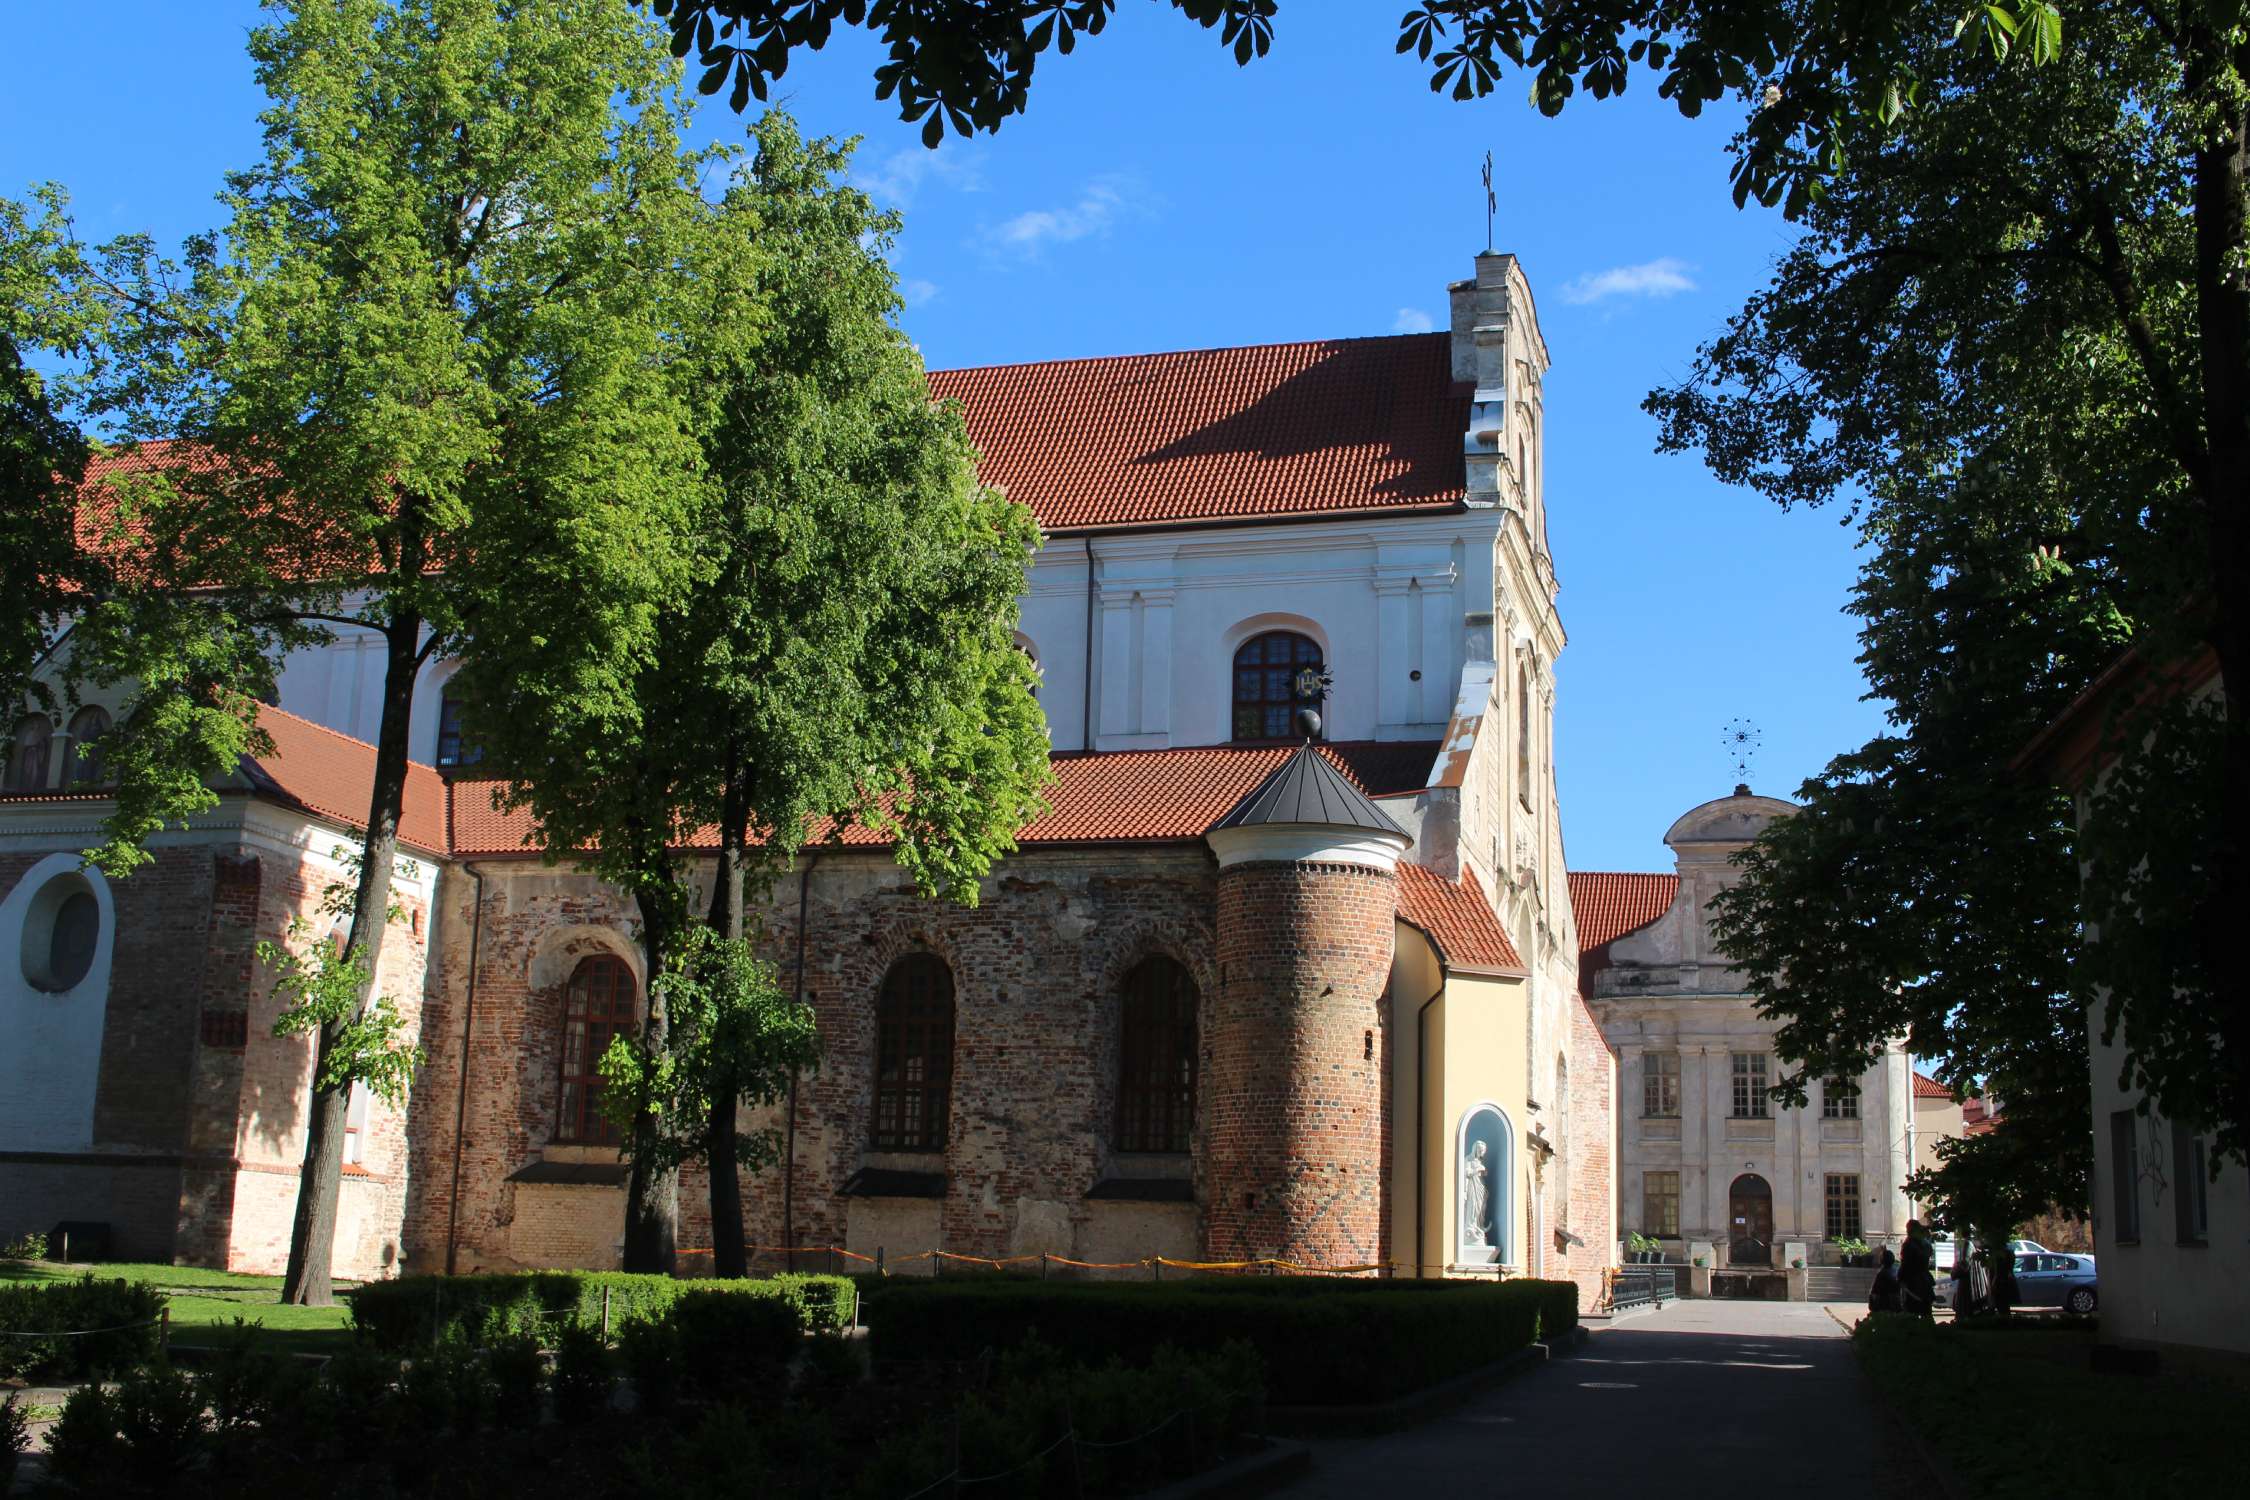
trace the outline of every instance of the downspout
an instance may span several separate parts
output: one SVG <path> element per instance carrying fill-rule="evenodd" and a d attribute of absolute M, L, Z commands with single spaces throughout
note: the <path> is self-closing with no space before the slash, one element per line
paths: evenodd
<path fill-rule="evenodd" d="M 787 1267 L 795 1271 L 795 1252 L 793 1179 L 798 1093 L 798 1072 L 792 1069 L 788 1094 L 783 1181 L 784 1214 L 783 1237 Z M 809 881 L 817 855 L 806 854 L 800 872 L 797 947 L 793 1001 L 801 1008 L 804 999 Z"/>
<path fill-rule="evenodd" d="M 1091 716 L 1091 685 L 1094 660 L 1094 636 L 1096 607 L 1095 586 L 1096 554 L 1089 538 L 1085 545 L 1086 557 L 1084 656 L 1082 676 L 1082 752 L 1091 752 L 1095 749 L 1093 722 Z"/>
<path fill-rule="evenodd" d="M 472 917 L 472 940 L 465 1000 L 459 1087 L 457 1091 L 455 1140 L 452 1159 L 445 1264 L 445 1275 L 457 1274 L 457 1229 L 465 1128 L 465 1114 L 471 1052 L 470 1048 L 480 949 L 484 878 L 473 862 L 464 862 L 463 867 L 476 883 Z"/>
<path fill-rule="evenodd" d="M 1418 1009 L 1416 1018 L 1417 1038 L 1417 1094 L 1415 1151 L 1416 1157 L 1416 1179 L 1415 1274 L 1418 1279 L 1425 1274 L 1424 1247 L 1427 1207 L 1426 1191 L 1427 1163 L 1426 1122 L 1427 1098 L 1427 1054 L 1426 1019 L 1428 1011 L 1445 993 L 1445 979 L 1441 965 L 1441 974 L 1436 988 Z"/>

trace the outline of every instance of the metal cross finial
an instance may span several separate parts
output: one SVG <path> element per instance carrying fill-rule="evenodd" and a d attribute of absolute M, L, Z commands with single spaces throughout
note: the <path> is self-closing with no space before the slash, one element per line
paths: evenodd
<path fill-rule="evenodd" d="M 1494 188 L 1492 153 L 1487 149 L 1483 159 L 1482 178 L 1487 208 L 1487 254 L 1493 250 L 1494 216 L 1496 208 L 1496 199 Z"/>
<path fill-rule="evenodd" d="M 1746 791 L 1754 765 L 1755 757 L 1762 738 L 1762 731 L 1748 718 L 1738 718 L 1728 722 L 1723 733 L 1723 740 L 1732 760 L 1737 779 L 1738 793 Z"/>

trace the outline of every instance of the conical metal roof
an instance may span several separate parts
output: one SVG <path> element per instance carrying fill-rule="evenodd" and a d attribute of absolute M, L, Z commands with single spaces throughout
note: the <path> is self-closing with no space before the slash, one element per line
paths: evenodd
<path fill-rule="evenodd" d="M 1406 839 L 1405 831 L 1347 779 L 1307 741 L 1214 825 L 1211 831 L 1238 828 L 1303 825 L 1358 829 Z"/>

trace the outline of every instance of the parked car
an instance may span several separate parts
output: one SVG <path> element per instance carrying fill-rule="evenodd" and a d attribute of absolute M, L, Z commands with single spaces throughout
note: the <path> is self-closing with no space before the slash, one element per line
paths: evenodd
<path fill-rule="evenodd" d="M 2055 1253 L 2039 1243 L 2023 1239 L 2016 1239 L 2009 1242 L 2010 1253 L 2016 1255 Z"/>
<path fill-rule="evenodd" d="M 2042 1251 L 2017 1255 L 2014 1262 L 2019 1307 L 2057 1307 L 2080 1316 L 2093 1313 L 2098 1305 L 2095 1257 Z"/>

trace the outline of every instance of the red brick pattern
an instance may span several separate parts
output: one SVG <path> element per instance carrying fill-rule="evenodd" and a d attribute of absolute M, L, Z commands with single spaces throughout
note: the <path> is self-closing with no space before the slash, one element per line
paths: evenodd
<path fill-rule="evenodd" d="M 1387 1067 L 1383 1001 L 1393 954 L 1397 895 L 1394 875 L 1355 865 L 1261 862 L 1232 866 L 1218 876 L 1218 986 L 1205 1075 L 1206 1147 L 1200 1158 L 1207 1253 L 1217 1260 L 1274 1256 L 1326 1264 L 1367 1263 L 1388 1258 L 1383 1178 Z"/>
<path fill-rule="evenodd" d="M 1578 1283 L 1581 1308 L 1594 1309 L 1602 1293 L 1616 1229 L 1611 1140 L 1616 1059 L 1584 999 L 1573 993 L 1569 1000 L 1570 1096 L 1559 1105 L 1570 1113 L 1571 1158 L 1554 1187 L 1568 1198 L 1567 1217 L 1550 1219 L 1567 1225 L 1582 1243 L 1568 1246 L 1553 1274 Z"/>

